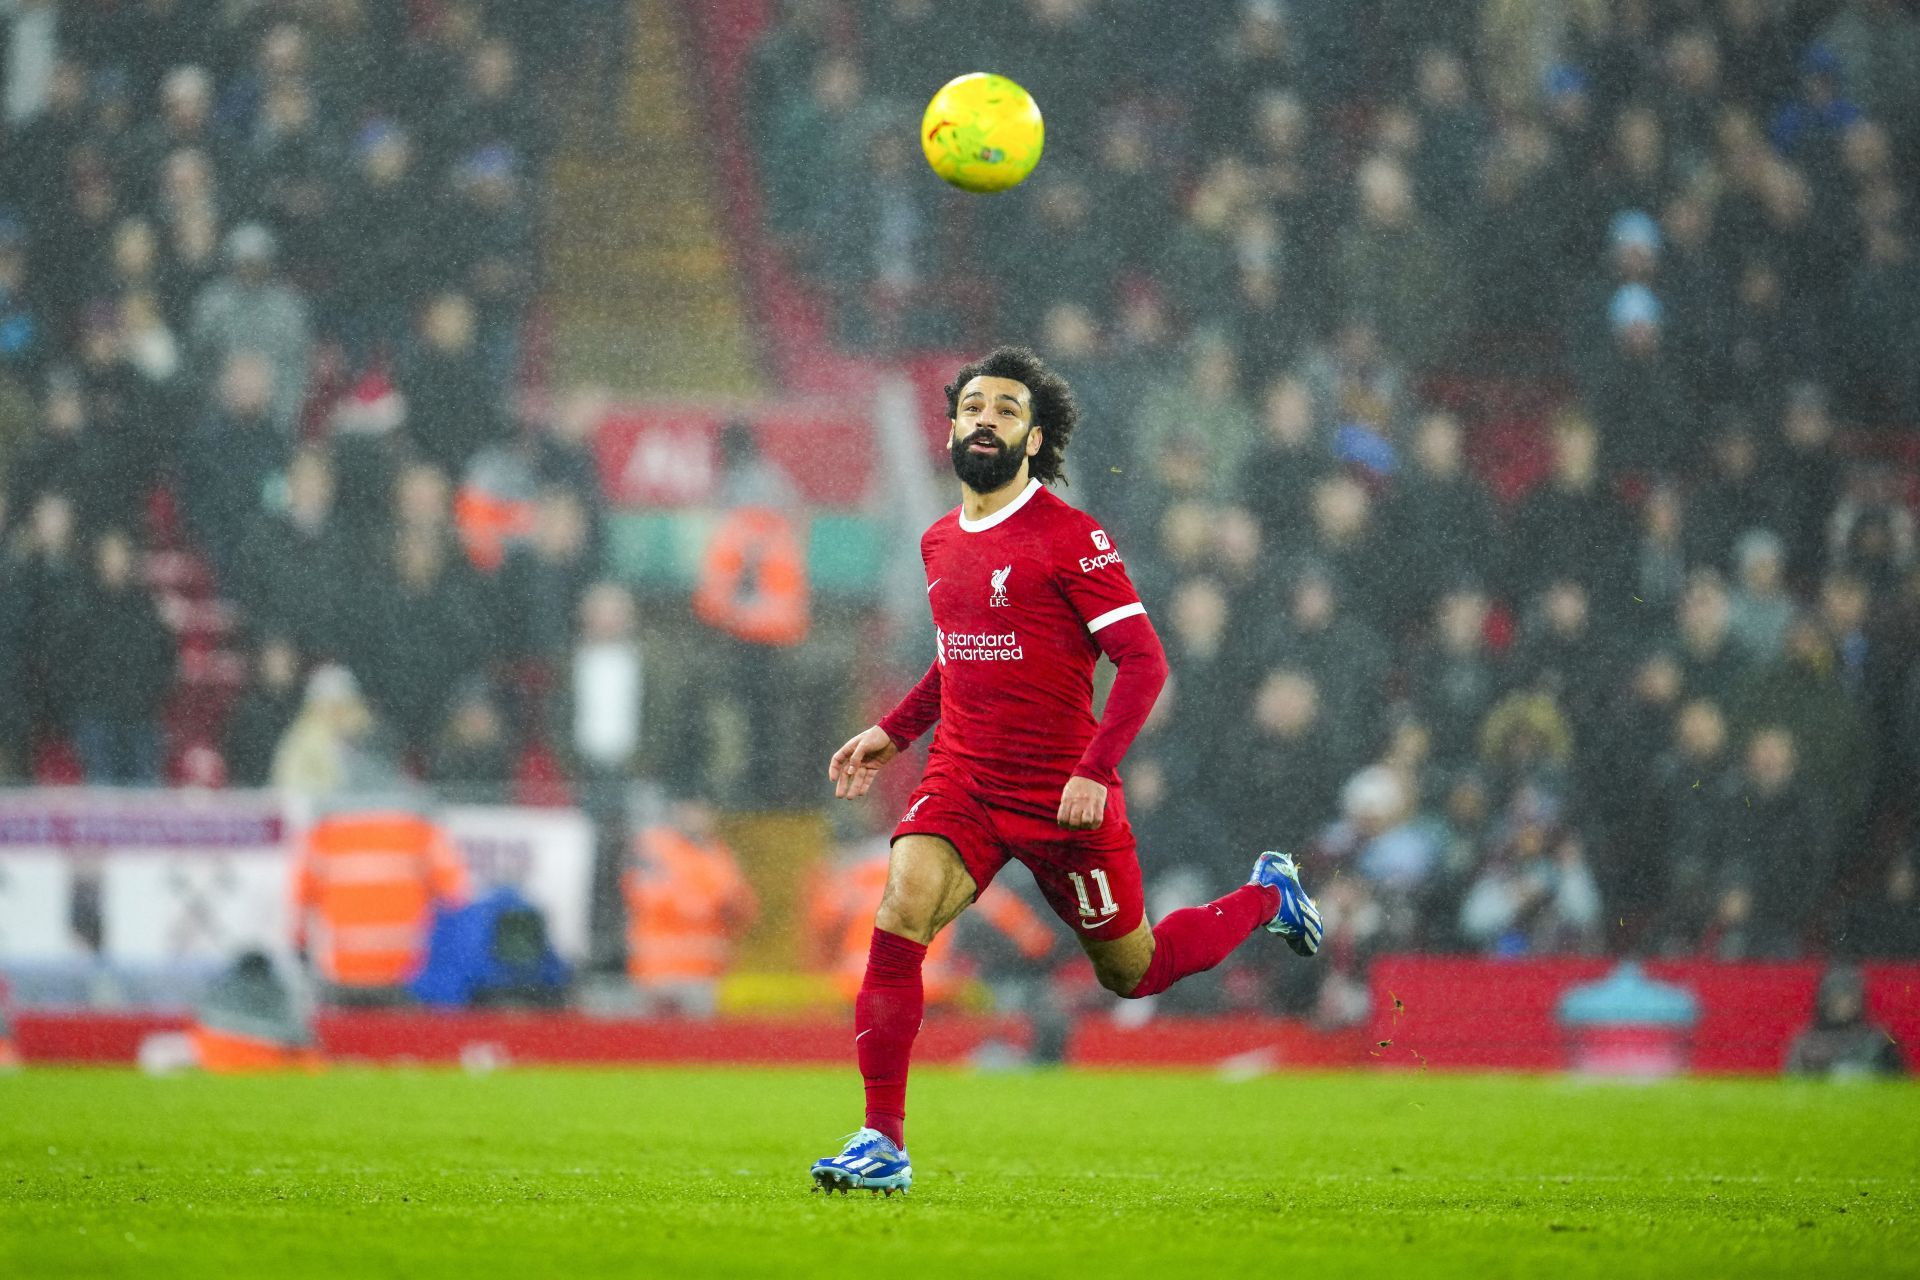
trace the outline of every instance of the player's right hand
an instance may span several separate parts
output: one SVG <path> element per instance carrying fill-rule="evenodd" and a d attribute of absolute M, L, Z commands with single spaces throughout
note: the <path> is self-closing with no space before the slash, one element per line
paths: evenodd
<path fill-rule="evenodd" d="M 877 725 L 869 727 L 843 745 L 833 756 L 829 766 L 829 778 L 835 782 L 835 793 L 837 798 L 857 798 L 868 791 L 879 768 L 898 755 L 898 749 L 884 731 Z"/>

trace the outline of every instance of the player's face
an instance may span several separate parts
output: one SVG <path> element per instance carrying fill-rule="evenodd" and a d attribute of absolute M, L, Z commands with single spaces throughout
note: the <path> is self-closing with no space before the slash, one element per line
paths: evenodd
<path fill-rule="evenodd" d="M 1014 480 L 1025 461 L 1037 451 L 1043 438 L 1032 422 L 1031 394 L 1025 384 L 1006 378 L 978 377 L 965 384 L 959 396 L 949 446 L 955 472 L 966 486 L 980 493 L 991 493 Z"/>

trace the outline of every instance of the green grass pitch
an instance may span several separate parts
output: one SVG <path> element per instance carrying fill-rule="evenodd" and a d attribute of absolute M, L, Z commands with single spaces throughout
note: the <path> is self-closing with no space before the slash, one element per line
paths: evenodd
<path fill-rule="evenodd" d="M 811 1195 L 804 1168 L 855 1123 L 858 1086 L 850 1073 L 794 1070 L 420 1071 L 339 1070 L 313 1077 L 147 1079 L 127 1072 L 35 1070 L 0 1079 L 0 1276 L 282 1277 L 898 1275 L 1473 1277 L 1920 1276 L 1920 1089 L 1910 1085 L 1823 1086 L 1767 1081 L 1626 1085 L 1438 1075 L 1271 1076 L 1243 1083 L 1179 1073 L 917 1073 L 911 1102 L 917 1185 L 908 1199 Z"/>

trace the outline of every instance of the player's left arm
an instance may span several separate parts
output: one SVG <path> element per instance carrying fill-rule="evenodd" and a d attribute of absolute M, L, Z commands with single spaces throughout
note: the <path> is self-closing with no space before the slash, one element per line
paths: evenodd
<path fill-rule="evenodd" d="M 1116 677 L 1097 727 L 1062 794 L 1057 823 L 1070 829 L 1092 830 L 1103 822 L 1108 790 L 1118 782 L 1118 765 L 1147 718 L 1168 676 L 1165 652 L 1120 558 L 1105 533 L 1088 523 L 1085 543 L 1070 546 L 1057 569 L 1062 590 L 1087 627 L 1096 645 L 1116 666 Z"/>

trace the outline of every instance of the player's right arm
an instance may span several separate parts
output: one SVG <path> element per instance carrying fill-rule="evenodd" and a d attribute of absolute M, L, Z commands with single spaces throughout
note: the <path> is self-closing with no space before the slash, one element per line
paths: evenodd
<path fill-rule="evenodd" d="M 939 664 L 936 660 L 921 679 L 899 704 L 878 723 L 852 738 L 836 752 L 830 763 L 828 776 L 836 783 L 836 797 L 854 798 L 866 793 L 878 769 L 896 756 L 929 728 L 939 717 L 941 684 Z"/>
<path fill-rule="evenodd" d="M 852 738 L 837 751 L 830 762 L 829 776 L 835 783 L 835 793 L 837 798 L 857 798 L 867 792 L 879 768 L 899 754 L 899 748 L 879 725 L 873 725 Z"/>

